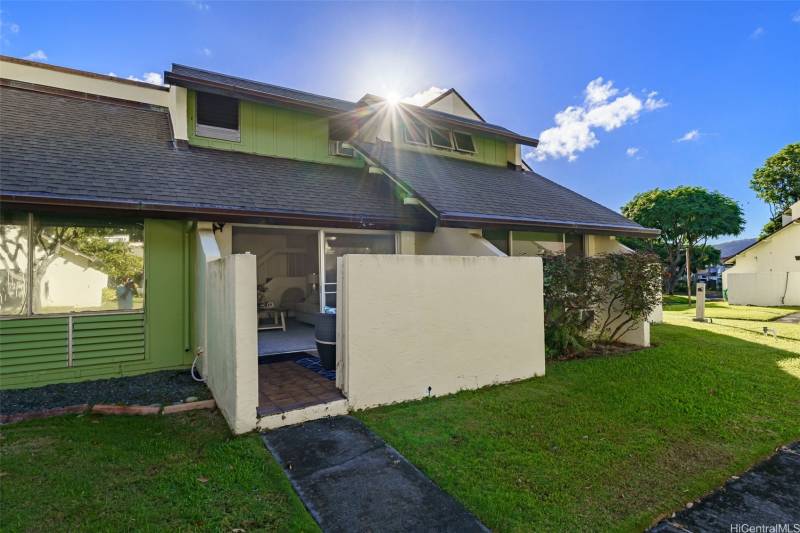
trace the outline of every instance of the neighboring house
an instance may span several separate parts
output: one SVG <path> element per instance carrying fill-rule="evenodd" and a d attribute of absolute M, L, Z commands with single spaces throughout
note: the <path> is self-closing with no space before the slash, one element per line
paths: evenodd
<path fill-rule="evenodd" d="M 770 235 L 759 240 L 724 260 L 727 267 L 723 274 L 723 287 L 730 304 L 740 304 L 770 306 L 800 305 L 800 202 L 796 202 L 786 210 L 782 217 L 782 227 Z"/>
<path fill-rule="evenodd" d="M 26 226 L 57 212 L 57 222 L 74 226 L 101 219 L 111 226 L 132 222 L 144 224 L 144 275 L 148 289 L 141 311 L 47 315 L 26 310 L 26 317 L 1 320 L 0 387 L 17 387 L 186 367 L 200 354 L 199 364 L 218 403 L 236 432 L 293 421 L 269 395 L 270 365 L 257 365 L 277 353 L 312 351 L 316 345 L 313 326 L 325 312 L 337 312 L 336 394 L 342 401 L 324 404 L 307 417 L 544 374 L 541 259 L 543 252 L 589 255 L 625 251 L 616 236 L 652 237 L 658 234 L 528 169 L 522 159 L 521 146 L 535 147 L 539 141 L 485 121 L 454 89 L 422 107 L 391 103 L 370 94 L 351 102 L 179 65 L 166 72 L 164 87 L 5 57 L 0 59 L 0 189 L 5 225 Z M 44 329 L 93 335 L 91 348 L 55 346 L 51 350 L 28 351 L 28 338 Z M 645 322 L 626 340 L 647 345 L 650 331 Z"/>

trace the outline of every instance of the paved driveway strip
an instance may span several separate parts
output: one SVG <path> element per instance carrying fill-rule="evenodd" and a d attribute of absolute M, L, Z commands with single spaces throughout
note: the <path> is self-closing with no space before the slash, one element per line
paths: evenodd
<path fill-rule="evenodd" d="M 440 489 L 412 464 L 357 420 L 347 415 L 279 429 L 262 434 L 263 441 L 283 468 L 298 494 L 324 532 L 352 531 L 451 531 L 456 532 L 489 531 L 459 503 Z"/>
<path fill-rule="evenodd" d="M 666 519 L 651 529 L 650 533 L 721 532 L 731 533 L 753 531 L 786 531 L 790 533 L 800 530 L 800 441 L 782 449 L 769 459 L 759 464 L 694 505 L 677 513 L 674 517 Z M 778 526 L 789 529 L 769 529 L 770 526 Z M 747 529 L 761 525 L 764 529 Z"/>

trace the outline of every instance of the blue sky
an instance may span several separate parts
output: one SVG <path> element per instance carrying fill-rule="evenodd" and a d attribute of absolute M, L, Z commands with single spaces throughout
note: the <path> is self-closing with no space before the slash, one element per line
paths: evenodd
<path fill-rule="evenodd" d="M 537 171 L 616 210 L 639 191 L 695 183 L 737 198 L 745 210 L 748 225 L 742 236 L 756 236 L 769 213 L 747 186 L 753 170 L 787 143 L 800 141 L 800 2 L 768 3 L 443 3 L 429 4 L 172 2 L 110 3 L 26 3 L 3 1 L 0 43 L 1 53 L 21 57 L 32 55 L 50 63 L 125 77 L 159 73 L 177 62 L 347 99 L 356 99 L 365 93 L 412 95 L 431 88 L 457 88 L 487 120 L 544 140 L 542 154 L 529 159 Z"/>

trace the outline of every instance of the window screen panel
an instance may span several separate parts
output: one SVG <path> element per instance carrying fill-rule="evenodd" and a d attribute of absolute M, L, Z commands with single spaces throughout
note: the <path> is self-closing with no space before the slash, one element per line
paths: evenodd
<path fill-rule="evenodd" d="M 474 141 L 471 135 L 466 133 L 460 132 L 453 132 L 453 136 L 455 143 L 456 149 L 459 151 L 473 153 L 476 151 Z"/>
<path fill-rule="evenodd" d="M 416 144 L 427 145 L 427 128 L 422 122 L 414 118 L 408 117 L 404 125 L 405 139 L 407 143 Z"/>
<path fill-rule="evenodd" d="M 197 123 L 203 125 L 235 130 L 239 130 L 239 102 L 237 99 L 219 95 L 201 92 L 197 94 Z"/>
<path fill-rule="evenodd" d="M 452 140 L 450 134 L 448 130 L 436 128 L 431 128 L 430 131 L 431 141 L 431 145 L 437 147 L 441 148 L 452 149 Z"/>

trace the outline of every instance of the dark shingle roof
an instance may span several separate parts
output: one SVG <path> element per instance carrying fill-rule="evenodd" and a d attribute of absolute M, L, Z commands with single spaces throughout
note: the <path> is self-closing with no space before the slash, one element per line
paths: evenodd
<path fill-rule="evenodd" d="M 317 107 L 326 108 L 335 112 L 347 112 L 352 111 L 358 107 L 356 103 L 269 84 L 177 64 L 173 64 L 171 72 L 165 72 L 165 82 L 181 85 L 188 79 L 250 91 L 263 94 L 265 96 L 291 100 Z"/>
<path fill-rule="evenodd" d="M 389 191 L 385 181 L 369 175 L 364 168 L 352 168 L 198 148 L 176 149 L 172 143 L 168 113 L 164 109 L 95 101 L 0 86 L 0 193 L 6 201 L 28 198 L 54 199 L 129 205 L 142 210 L 172 208 L 192 212 L 244 213 L 257 215 L 319 218 L 361 224 L 419 224 L 419 209 L 401 205 Z"/>
<path fill-rule="evenodd" d="M 658 231 L 647 229 L 615 212 L 533 172 L 511 169 L 396 148 L 394 144 L 381 142 L 375 144 L 355 142 L 353 146 L 367 158 L 410 189 L 439 214 L 443 224 L 472 222 L 474 226 L 482 221 L 489 224 L 577 229 L 624 235 L 652 236 Z"/>
<path fill-rule="evenodd" d="M 265 100 L 282 105 L 313 108 L 319 111 L 337 114 L 354 112 L 359 108 L 363 108 L 364 97 L 361 103 L 342 100 L 232 76 L 177 64 L 173 64 L 172 70 L 164 73 L 165 82 L 194 89 L 230 94 L 244 99 Z M 427 120 L 465 129 L 502 137 L 524 144 L 534 146 L 538 145 L 538 140 L 518 134 L 501 126 L 410 104 L 401 104 L 413 114 L 423 117 Z"/>

